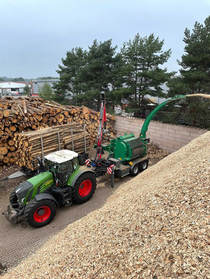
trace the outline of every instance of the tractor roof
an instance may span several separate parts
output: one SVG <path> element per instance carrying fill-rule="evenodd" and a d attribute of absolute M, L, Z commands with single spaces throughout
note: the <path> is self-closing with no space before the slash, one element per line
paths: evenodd
<path fill-rule="evenodd" d="M 44 158 L 50 161 L 57 163 L 63 163 L 67 161 L 72 160 L 74 158 L 78 157 L 78 153 L 75 152 L 70 150 L 58 150 L 60 151 L 53 152 L 45 156 Z"/>

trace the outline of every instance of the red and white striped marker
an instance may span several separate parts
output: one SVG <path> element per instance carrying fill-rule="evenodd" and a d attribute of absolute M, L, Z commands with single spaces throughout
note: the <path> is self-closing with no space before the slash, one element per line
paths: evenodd
<path fill-rule="evenodd" d="M 91 164 L 91 163 L 90 159 L 86 159 L 85 164 L 87 165 L 85 166 L 90 166 Z"/>
<path fill-rule="evenodd" d="M 114 164 L 110 165 L 107 169 L 107 173 L 111 175 L 113 171 L 114 167 Z"/>

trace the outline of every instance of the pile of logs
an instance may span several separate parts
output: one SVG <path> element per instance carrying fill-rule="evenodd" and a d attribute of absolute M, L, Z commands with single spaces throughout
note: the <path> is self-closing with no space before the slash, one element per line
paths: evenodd
<path fill-rule="evenodd" d="M 19 133 L 31 131 L 49 127 L 75 123 L 85 128 L 90 138 L 90 144 L 92 145 L 96 140 L 98 130 L 99 118 L 99 112 L 94 111 L 86 107 L 67 106 L 63 106 L 55 102 L 46 101 L 40 98 L 30 97 L 21 97 L 17 98 L 13 97 L 5 97 L 0 99 L 0 165 L 11 165 L 17 163 L 17 154 L 19 147 L 17 143 L 17 136 Z M 109 132 L 105 139 L 108 140 L 115 135 L 114 126 L 114 117 L 108 114 L 107 119 L 107 129 Z M 67 135 L 66 140 L 64 136 L 65 145 L 71 148 L 71 144 Z"/>
<path fill-rule="evenodd" d="M 17 148 L 16 157 L 17 155 L 17 164 L 21 167 L 26 167 L 33 170 L 37 168 L 37 157 L 43 158 L 46 155 L 51 152 L 62 149 L 69 149 L 79 153 L 88 152 L 90 151 L 90 138 L 87 132 L 84 127 L 75 123 L 52 127 L 40 130 L 22 133 L 17 134 L 14 138 L 15 145 Z"/>

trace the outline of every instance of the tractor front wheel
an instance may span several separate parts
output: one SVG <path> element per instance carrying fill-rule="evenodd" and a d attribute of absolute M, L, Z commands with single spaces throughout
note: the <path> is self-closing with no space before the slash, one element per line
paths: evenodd
<path fill-rule="evenodd" d="M 34 227 L 40 227 L 44 226 L 48 224 L 52 221 L 56 214 L 56 205 L 53 201 L 49 200 L 46 199 L 45 201 L 44 199 L 39 201 L 33 200 L 28 204 L 26 205 L 25 214 L 26 219 L 31 226 Z"/>
<path fill-rule="evenodd" d="M 95 191 L 96 187 L 96 178 L 94 174 L 90 172 L 89 172 L 82 174 L 77 180 L 74 186 L 73 200 L 78 204 L 83 203 L 89 200 L 93 195 Z"/>

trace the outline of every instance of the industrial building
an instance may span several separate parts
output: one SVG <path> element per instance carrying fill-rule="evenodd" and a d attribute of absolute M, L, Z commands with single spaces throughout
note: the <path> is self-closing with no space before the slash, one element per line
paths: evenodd
<path fill-rule="evenodd" d="M 15 96 L 24 94 L 24 88 L 27 86 L 31 87 L 31 84 L 26 82 L 19 82 L 8 81 L 4 82 L 0 82 L 0 97 L 5 96 Z"/>

